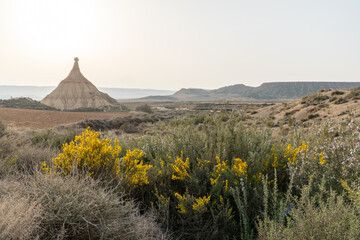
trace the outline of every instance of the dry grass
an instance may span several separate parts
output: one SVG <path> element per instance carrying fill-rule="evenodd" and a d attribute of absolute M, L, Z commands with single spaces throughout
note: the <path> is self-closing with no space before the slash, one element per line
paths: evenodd
<path fill-rule="evenodd" d="M 40 229 L 40 224 L 42 217 L 42 213 L 40 205 L 36 201 L 32 201 L 27 197 L 22 195 L 24 189 L 24 185 L 19 182 L 17 178 L 13 176 L 14 177 L 9 177 L 0 181 L 0 239 L 35 239 L 38 237 L 37 233 Z"/>
<path fill-rule="evenodd" d="M 31 136 L 35 133 L 23 132 L 18 132 L 12 128 L 11 130 L 7 130 L 3 137 L 0 138 L 0 176 L 5 176 L 5 175 L 22 173 L 23 174 L 31 174 L 40 169 L 40 163 L 45 162 L 49 162 L 53 158 L 57 156 L 60 150 L 56 148 L 51 148 L 47 146 L 39 146 L 31 143 Z"/>
<path fill-rule="evenodd" d="M 13 176 L 0 181 L 0 239 L 40 239 L 122 239 L 126 240 L 155 239 L 166 239 L 153 218 L 141 214 L 133 201 L 123 199 L 118 192 L 104 189 L 97 182 L 90 178 L 85 179 L 78 176 L 70 177 L 62 177 L 57 175 L 37 173 L 33 175 L 23 175 L 17 178 Z"/>
<path fill-rule="evenodd" d="M 40 206 L 36 202 L 32 202 L 27 198 L 15 196 L 5 196 L 0 198 L 0 239 L 34 239 L 36 236 L 36 232 L 39 230 L 42 214 Z"/>
<path fill-rule="evenodd" d="M 44 162 L 50 162 L 51 159 L 57 156 L 59 152 L 57 150 L 48 148 L 41 148 L 31 145 L 27 145 L 23 147 L 16 150 L 16 159 L 17 171 L 20 172 L 29 174 L 33 174 L 35 171 L 40 169 L 40 164 Z"/>

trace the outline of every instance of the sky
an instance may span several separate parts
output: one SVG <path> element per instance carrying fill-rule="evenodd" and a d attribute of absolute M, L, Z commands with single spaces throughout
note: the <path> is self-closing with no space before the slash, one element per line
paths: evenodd
<path fill-rule="evenodd" d="M 212 89 L 235 84 L 258 86 L 265 82 L 284 81 L 360 81 L 360 0 L 354 0 L 245 0 L 70 0 L 0 0 L 0 85 L 55 86 L 67 76 L 72 67 L 74 57 L 79 57 L 80 68 L 84 76 L 98 87 L 143 88 L 177 90 L 181 88 L 197 88 Z"/>

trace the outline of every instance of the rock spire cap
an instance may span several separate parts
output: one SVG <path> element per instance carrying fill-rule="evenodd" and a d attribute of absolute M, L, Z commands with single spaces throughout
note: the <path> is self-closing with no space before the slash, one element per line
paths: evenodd
<path fill-rule="evenodd" d="M 73 68 L 70 74 L 75 71 L 80 73 L 79 64 L 78 65 L 79 58 L 77 57 L 75 57 L 74 60 L 75 61 L 73 67 Z"/>

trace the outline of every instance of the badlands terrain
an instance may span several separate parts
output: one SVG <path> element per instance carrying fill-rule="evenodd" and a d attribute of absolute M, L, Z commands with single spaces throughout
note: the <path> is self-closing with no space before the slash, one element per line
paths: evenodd
<path fill-rule="evenodd" d="M 360 234 L 360 213 L 358 188 L 360 167 L 359 122 L 359 107 L 360 88 L 338 90 L 322 90 L 295 100 L 280 101 L 146 102 L 122 102 L 121 110 L 108 107 L 99 109 L 85 108 L 75 111 L 44 110 L 49 108 L 36 101 L 24 98 L 3 100 L 0 114 L 0 238 L 5 239 L 206 239 L 356 239 Z"/>
<path fill-rule="evenodd" d="M 248 101 L 238 102 L 150 102 L 143 103 L 141 102 L 122 102 L 123 107 L 121 111 L 105 112 L 101 111 L 87 112 L 73 112 L 46 110 L 20 109 L 26 105 L 19 104 L 18 108 L 4 107 L 0 108 L 0 120 L 9 126 L 14 127 L 21 127 L 33 129 L 43 129 L 70 125 L 90 119 L 109 120 L 118 118 L 129 117 L 140 117 L 145 115 L 158 116 L 169 118 L 175 116 L 191 114 L 212 114 L 223 111 L 230 112 L 236 112 L 242 116 L 244 123 L 251 125 L 257 125 L 264 123 L 275 129 L 286 128 L 297 125 L 304 127 L 309 127 L 313 124 L 329 120 L 333 120 L 339 122 L 351 119 L 356 122 L 360 121 L 360 109 L 359 105 L 360 95 L 360 88 L 351 88 L 353 89 L 331 90 L 321 90 L 316 93 L 305 96 L 299 99 L 291 100 L 255 102 Z M 145 104 L 151 106 L 151 113 L 147 113 L 142 111 L 136 111 L 136 108 Z M 33 105 L 29 105 L 27 99 L 22 100 L 31 108 L 44 107 L 38 102 Z"/>

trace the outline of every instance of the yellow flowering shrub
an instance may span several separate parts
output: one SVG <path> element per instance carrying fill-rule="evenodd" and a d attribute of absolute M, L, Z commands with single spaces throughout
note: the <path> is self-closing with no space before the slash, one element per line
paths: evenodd
<path fill-rule="evenodd" d="M 133 151 L 127 150 L 127 154 L 123 157 L 120 166 L 121 171 L 125 180 L 131 185 L 140 186 L 143 184 L 149 184 L 147 173 L 148 170 L 152 168 L 152 165 L 146 164 L 144 164 L 142 160 L 139 159 L 144 155 L 143 151 L 142 151 L 138 149 L 134 149 Z"/>
<path fill-rule="evenodd" d="M 207 204 L 208 206 L 210 200 L 210 196 L 207 196 L 196 198 L 188 193 L 182 195 L 175 191 L 174 195 L 175 197 L 178 201 L 177 207 L 176 207 L 179 213 L 184 214 L 191 212 L 191 210 L 200 213 L 207 211 Z"/>
<path fill-rule="evenodd" d="M 75 137 L 75 139 L 69 143 L 64 144 L 62 150 L 58 157 L 52 159 L 53 165 L 51 168 L 44 163 L 42 167 L 43 171 L 53 171 L 62 173 L 66 175 L 70 174 L 72 170 L 76 170 L 91 176 L 99 176 L 105 174 L 115 176 L 119 173 L 120 169 L 119 164 L 121 148 L 117 139 L 114 140 L 113 145 L 111 139 L 99 139 L 100 135 L 101 134 L 88 128 L 80 135 Z"/>
<path fill-rule="evenodd" d="M 162 194 L 160 194 L 158 188 L 156 187 L 154 188 L 155 192 L 154 193 L 157 198 L 159 203 L 160 203 L 161 206 L 165 206 L 169 204 L 170 198 L 171 197 L 166 197 Z"/>
<path fill-rule="evenodd" d="M 100 133 L 88 128 L 80 135 L 75 137 L 75 139 L 69 143 L 63 145 L 62 151 L 57 158 L 52 159 L 53 165 L 51 168 L 44 163 L 41 168 L 47 172 L 53 171 L 62 174 L 69 175 L 73 171 L 77 171 L 93 177 L 121 177 L 128 185 L 135 186 L 140 186 L 143 184 L 149 184 L 147 172 L 153 165 L 145 164 L 140 159 L 144 154 L 141 150 L 135 149 L 132 151 L 128 150 L 125 156 L 120 161 L 120 156 L 121 148 L 118 139 L 115 139 L 113 143 L 111 139 L 100 139 Z"/>
<path fill-rule="evenodd" d="M 188 197 L 184 194 L 185 195 L 180 195 L 179 193 L 175 192 L 174 195 L 178 200 L 179 202 L 177 206 L 178 212 L 182 214 L 183 214 L 187 213 L 186 202 L 188 201 Z"/>
<path fill-rule="evenodd" d="M 184 161 L 179 157 L 177 157 L 176 161 L 175 159 L 175 164 L 171 164 L 172 167 L 174 172 L 171 178 L 173 180 L 183 180 L 187 177 L 191 178 L 190 177 L 189 173 L 188 175 L 189 165 L 189 158 L 185 158 L 187 159 Z"/>
<path fill-rule="evenodd" d="M 234 161 L 233 168 L 235 173 L 235 177 L 236 176 L 246 175 L 247 173 L 247 167 L 248 167 L 247 163 L 243 161 L 243 160 L 239 158 L 235 158 Z"/>
<path fill-rule="evenodd" d="M 158 175 L 160 175 L 160 176 L 164 174 L 164 170 L 163 170 L 165 167 L 165 162 L 163 160 L 159 160 L 160 164 L 160 169 L 158 171 Z"/>
<path fill-rule="evenodd" d="M 309 149 L 305 142 L 304 140 L 302 143 L 302 145 L 297 148 L 292 147 L 290 144 L 283 150 L 285 151 L 284 158 L 288 160 L 288 162 L 296 166 L 298 157 L 302 157 L 300 156 L 301 154 L 303 158 L 304 156 L 305 158 Z"/>
<path fill-rule="evenodd" d="M 195 203 L 193 205 L 193 210 L 197 211 L 198 212 L 203 212 L 207 210 L 207 207 L 206 207 L 210 200 L 210 196 L 206 197 L 206 196 L 202 197 L 202 198 L 200 197 L 195 199 Z"/>
<path fill-rule="evenodd" d="M 360 193 L 358 189 L 357 191 L 353 189 L 348 185 L 347 181 L 341 180 L 340 181 L 340 182 L 344 190 L 348 193 L 349 197 L 350 200 L 357 204 L 359 204 L 360 202 Z"/>
<path fill-rule="evenodd" d="M 222 173 L 226 172 L 228 169 L 227 161 L 223 161 L 218 157 L 216 157 L 216 163 L 217 163 L 214 168 L 214 170 L 211 174 L 212 177 L 210 178 L 211 184 L 212 185 L 216 185 L 218 183 L 220 176 L 221 178 Z"/>
<path fill-rule="evenodd" d="M 229 161 L 224 161 L 222 160 L 218 157 L 216 157 L 216 164 L 214 168 L 213 172 L 211 172 L 210 182 L 213 186 L 218 184 L 218 182 L 222 184 L 225 190 L 229 190 L 229 187 L 237 185 L 239 182 L 239 178 L 243 176 L 247 179 L 247 168 L 248 166 L 246 162 L 239 158 L 235 158 L 231 166 L 228 162 Z"/>
<path fill-rule="evenodd" d="M 207 169 L 208 165 L 209 167 L 210 161 L 208 160 L 203 160 L 199 158 L 196 159 L 197 165 L 196 163 L 197 168 L 202 170 Z"/>
<path fill-rule="evenodd" d="M 279 164 L 278 163 L 278 159 L 277 152 L 274 144 L 271 149 L 271 157 L 274 159 L 272 165 L 273 168 L 277 168 Z"/>
<path fill-rule="evenodd" d="M 318 155 L 319 164 L 323 165 L 326 163 L 326 159 L 324 159 L 323 152 L 318 153 L 314 152 L 313 151 L 313 155 L 309 154 L 309 146 L 303 141 L 301 146 L 297 147 L 298 148 L 293 147 L 289 144 L 284 150 L 285 154 L 284 153 L 284 158 L 287 159 L 288 163 L 295 167 L 299 164 L 298 163 L 299 159 L 302 159 L 306 161 L 311 160 L 316 160 Z"/>

